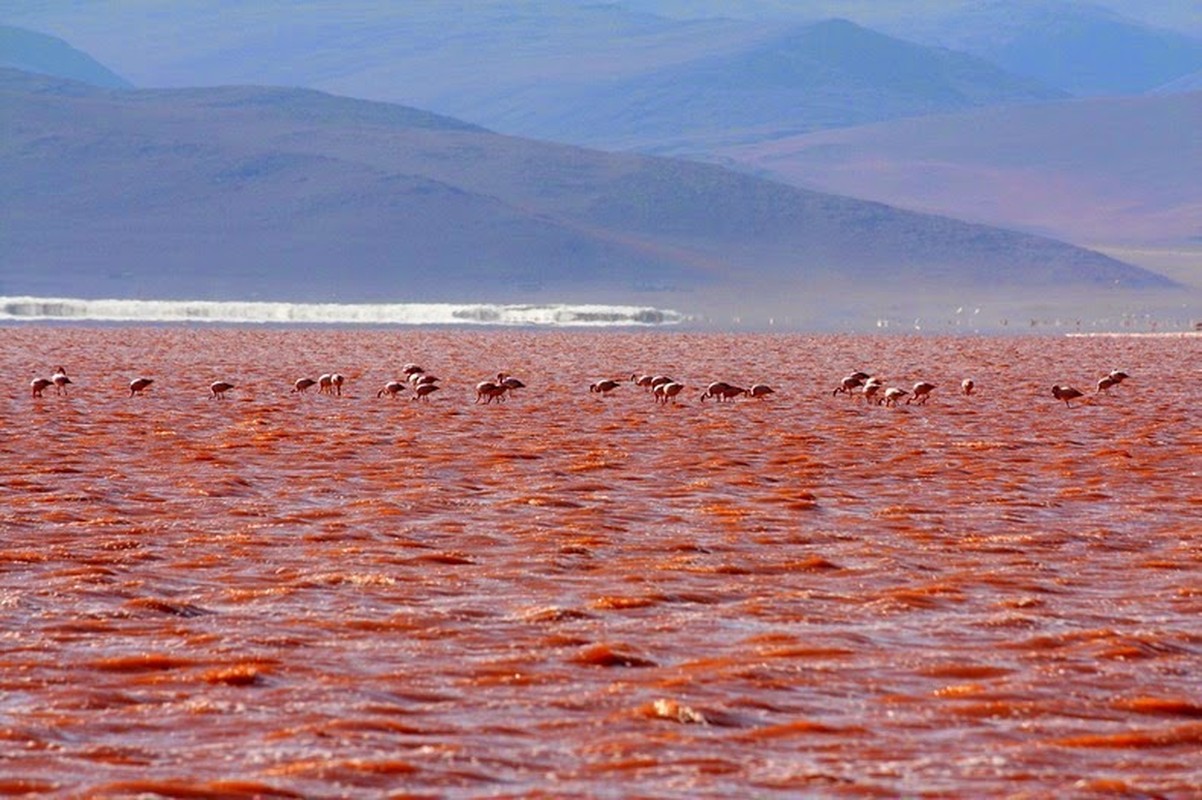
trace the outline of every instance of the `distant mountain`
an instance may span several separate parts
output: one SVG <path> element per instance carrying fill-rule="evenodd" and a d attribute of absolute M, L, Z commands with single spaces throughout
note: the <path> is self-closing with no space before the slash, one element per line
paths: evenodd
<path fill-rule="evenodd" d="M 274 0 L 226 7 L 221 15 L 212 15 L 210 4 L 181 0 L 153 17 L 122 6 L 90 7 L 53 1 L 9 12 L 26 25 L 40 24 L 62 36 L 69 25 L 86 37 L 77 43 L 145 86 L 239 84 L 304 86 L 338 94 L 423 107 L 510 134 L 602 147 L 684 154 L 714 142 L 748 141 L 824 128 L 995 104 L 1051 99 L 1064 94 L 964 53 L 901 41 L 847 21 L 713 18 L 674 19 L 628 9 L 617 3 L 482 0 L 466 5 L 308 2 L 300 14 L 295 4 Z"/>
<path fill-rule="evenodd" d="M 961 4 L 946 14 L 912 18 L 901 26 L 910 36 L 980 56 L 1015 74 L 1026 76 L 1079 96 L 1133 94 L 1147 91 L 1202 68 L 1202 38 L 1177 31 L 1158 28 L 1111 11 L 1102 5 L 1066 0 L 980 0 Z"/>
<path fill-rule="evenodd" d="M 977 110 L 960 114 L 889 122 L 847 130 L 820 132 L 723 152 L 727 160 L 766 176 L 812 188 L 1049 235 L 1083 244 L 1183 241 L 1202 236 L 1202 92 L 1119 98 L 1105 98 Z"/>
<path fill-rule="evenodd" d="M 15 27 L 0 25 L 0 66 L 69 79 L 99 87 L 120 88 L 133 88 L 131 84 L 86 54 L 77 50 L 59 38 Z"/>
<path fill-rule="evenodd" d="M 1202 69 L 1198 71 L 1182 76 L 1171 81 L 1156 88 L 1154 93 L 1181 93 L 1202 91 Z"/>
<path fill-rule="evenodd" d="M 953 51 L 911 44 L 838 19 L 805 25 L 736 52 L 703 57 L 626 78 L 524 94 L 525 103 L 507 113 L 493 112 L 488 124 L 518 134 L 596 146 L 683 153 L 703 151 L 719 143 L 759 141 L 807 131 L 991 105 L 1065 98 L 1066 94 L 1011 75 L 982 60 Z"/>
<path fill-rule="evenodd" d="M 621 0 L 624 7 L 683 20 L 717 16 L 748 22 L 774 22 L 781 25 L 835 15 L 907 40 L 973 54 L 1004 69 L 1079 96 L 1142 93 L 1202 67 L 1202 5 L 1195 0 L 1097 0 L 909 0 L 903 4 L 873 0 L 699 0 Z"/>
<path fill-rule="evenodd" d="M 1164 277 L 1062 242 L 800 189 L 699 163 L 601 152 L 498 135 L 460 121 L 411 109 L 299 90 L 252 87 L 124 91 L 101 90 L 13 71 L 0 71 L 0 218 L 0 294 L 207 299 L 357 300 L 630 301 L 688 307 L 700 293 L 744 304 L 756 296 L 780 301 L 834 285 L 855 286 L 860 295 L 884 292 L 893 300 L 929 291 L 1037 293 L 1060 289 L 1172 287 Z"/>

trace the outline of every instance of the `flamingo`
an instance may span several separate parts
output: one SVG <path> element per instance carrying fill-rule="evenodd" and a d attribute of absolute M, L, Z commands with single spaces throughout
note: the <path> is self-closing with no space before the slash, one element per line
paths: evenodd
<path fill-rule="evenodd" d="M 921 381 L 914 384 L 911 397 L 907 398 L 906 403 L 909 404 L 913 401 L 920 405 L 924 404 L 929 399 L 930 393 L 937 387 L 933 384 L 926 381 Z"/>
<path fill-rule="evenodd" d="M 31 381 L 31 396 L 36 398 L 39 397 L 43 397 L 43 391 L 54 383 L 52 379 L 38 378 Z"/>
<path fill-rule="evenodd" d="M 498 373 L 497 379 L 497 383 L 502 386 L 511 393 L 516 389 L 525 388 L 525 384 L 517 378 L 512 377 L 505 373 Z"/>
<path fill-rule="evenodd" d="M 684 385 L 673 381 L 669 381 L 658 385 L 653 390 L 655 394 L 657 402 L 662 402 L 666 404 L 670 401 L 675 404 L 675 398 L 685 387 Z"/>
<path fill-rule="evenodd" d="M 1052 396 L 1058 400 L 1063 400 L 1067 407 L 1071 407 L 1071 400 L 1079 398 L 1083 396 L 1082 392 L 1070 386 L 1057 384 L 1052 386 Z"/>
<path fill-rule="evenodd" d="M 328 394 L 332 394 L 333 388 L 333 378 L 332 374 L 327 373 L 319 376 L 317 383 L 319 386 L 319 393 Z"/>
<path fill-rule="evenodd" d="M 234 388 L 235 388 L 233 384 L 225 381 L 216 381 L 209 386 L 211 392 L 210 399 L 218 398 L 219 399 L 224 399 L 225 392 Z"/>
<path fill-rule="evenodd" d="M 399 381 L 388 381 L 377 393 L 377 398 L 382 397 L 385 393 L 394 398 L 405 389 L 405 384 Z"/>
<path fill-rule="evenodd" d="M 441 389 L 438 385 L 432 382 L 427 382 L 421 384 L 416 387 L 413 400 L 422 400 L 428 402 L 430 394 Z"/>
<path fill-rule="evenodd" d="M 134 380 L 129 383 L 130 397 L 140 395 L 142 391 L 149 387 L 154 381 L 151 379 L 142 377 Z"/>
<path fill-rule="evenodd" d="M 1097 392 L 1108 391 L 1112 387 L 1121 383 L 1125 380 L 1130 377 L 1126 372 L 1119 370 L 1113 370 L 1109 373 L 1097 381 Z"/>
<path fill-rule="evenodd" d="M 410 378 L 410 382 L 416 387 L 428 384 L 434 384 L 442 379 L 427 373 L 414 373 Z"/>
<path fill-rule="evenodd" d="M 424 369 L 419 365 L 412 363 L 407 363 L 402 368 L 402 373 L 408 378 L 414 374 L 418 374 L 424 372 Z"/>
<path fill-rule="evenodd" d="M 339 373 L 332 373 L 330 377 L 332 385 L 337 396 L 341 396 L 341 389 L 345 381 L 345 377 Z"/>
<path fill-rule="evenodd" d="M 750 396 L 763 400 L 767 395 L 775 393 L 775 390 L 767 384 L 754 384 L 749 391 Z"/>
<path fill-rule="evenodd" d="M 965 378 L 961 383 L 961 390 L 963 394 L 967 396 L 972 394 L 975 388 L 975 382 L 970 378 Z"/>
<path fill-rule="evenodd" d="M 841 379 L 840 384 L 832 391 L 832 396 L 842 393 L 851 395 L 854 390 L 861 387 L 870 377 L 866 373 L 860 372 L 854 372 Z"/>
<path fill-rule="evenodd" d="M 651 383 L 654 376 L 648 375 L 644 375 L 632 374 L 630 380 L 648 392 L 651 388 Z"/>
<path fill-rule="evenodd" d="M 293 386 L 292 392 L 304 393 L 318 382 L 310 378 L 302 378 L 297 380 L 296 380 Z"/>
<path fill-rule="evenodd" d="M 860 388 L 862 394 L 866 402 L 880 402 L 876 397 L 877 393 L 881 390 L 883 384 L 878 378 L 869 378 Z"/>
<path fill-rule="evenodd" d="M 491 381 L 484 381 L 476 384 L 476 403 L 480 402 L 483 397 L 485 404 L 489 404 L 495 397 L 500 402 L 507 388 Z"/>
<path fill-rule="evenodd" d="M 719 402 L 731 399 L 740 394 L 744 394 L 746 390 L 723 381 L 717 381 L 709 384 L 699 398 L 703 402 L 708 397 L 713 397 Z"/>
<path fill-rule="evenodd" d="M 898 400 L 910 394 L 908 391 L 897 387 L 891 387 L 884 392 L 884 405 L 888 407 L 896 406 Z"/>
<path fill-rule="evenodd" d="M 56 387 L 56 394 L 66 394 L 66 386 L 72 383 L 63 366 L 58 366 L 50 379 Z"/>
<path fill-rule="evenodd" d="M 615 389 L 619 387 L 620 383 L 610 379 L 605 379 L 591 384 L 589 388 L 590 393 L 597 393 L 604 396 Z"/>

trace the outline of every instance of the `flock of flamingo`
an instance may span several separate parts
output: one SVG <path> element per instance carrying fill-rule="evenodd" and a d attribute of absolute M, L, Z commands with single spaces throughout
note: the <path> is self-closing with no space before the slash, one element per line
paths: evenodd
<path fill-rule="evenodd" d="M 883 380 L 862 371 L 855 371 L 842 378 L 832 391 L 832 396 L 843 394 L 870 404 L 895 407 L 904 399 L 905 404 L 924 405 L 938 386 L 928 381 L 917 381 L 909 390 L 899 387 L 885 387 Z M 604 379 L 589 384 L 589 391 L 605 397 L 628 381 L 649 393 L 657 403 L 676 404 L 678 396 L 688 387 L 668 376 L 633 373 L 627 381 Z M 427 372 L 418 364 L 405 364 L 401 371 L 403 378 L 388 381 L 375 396 L 396 398 L 408 391 L 413 392 L 410 399 L 428 401 L 430 395 L 439 390 L 441 379 Z M 763 399 L 776 392 L 769 384 L 757 383 L 747 388 L 724 381 L 716 381 L 708 384 L 700 395 L 700 401 L 730 402 L 740 397 Z M 495 378 L 476 383 L 476 403 L 504 402 L 507 395 L 526 386 L 522 381 L 502 371 Z M 294 381 L 291 392 L 303 394 L 316 385 L 319 393 L 340 396 L 346 379 L 341 373 L 321 374 L 317 379 L 305 377 Z M 58 395 L 65 395 L 72 382 L 63 366 L 58 366 L 49 378 L 37 378 L 31 381 L 31 395 L 38 399 L 52 386 Z M 1069 385 L 1055 384 L 1051 390 L 1052 396 L 1071 408 L 1071 401 L 1084 397 L 1085 393 Z M 1097 381 L 1096 393 L 1106 392 L 1130 377 L 1125 371 L 1115 369 Z M 210 399 L 223 399 L 226 393 L 237 387 L 231 382 L 220 380 L 209 384 Z M 137 377 L 129 383 L 129 397 L 138 396 L 155 382 L 153 378 Z M 976 384 L 970 377 L 960 383 L 960 392 L 965 396 L 974 394 Z"/>

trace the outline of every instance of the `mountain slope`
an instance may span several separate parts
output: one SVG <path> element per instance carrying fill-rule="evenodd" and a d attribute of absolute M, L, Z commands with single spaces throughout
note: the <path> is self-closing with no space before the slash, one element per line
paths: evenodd
<path fill-rule="evenodd" d="M 1040 233 L 1082 243 L 1179 241 L 1202 236 L 1202 114 L 1202 93 L 1105 98 L 984 110 L 890 122 L 848 130 L 821 132 L 724 152 L 726 158 L 766 175 L 808 187 Z"/>
<path fill-rule="evenodd" d="M 0 73 L 0 215 L 8 234 L 0 242 L 0 294 L 64 294 L 76 296 L 381 300 L 524 300 L 532 298 L 629 300 L 633 292 L 675 304 L 700 291 L 775 298 L 835 283 L 894 287 L 893 294 L 957 287 L 1027 292 L 1066 287 L 1169 287 L 1171 281 L 1107 257 L 1055 241 L 803 190 L 702 164 L 593 151 L 508 137 L 425 112 L 295 90 L 248 87 L 142 91 L 101 91 L 8 71 Z"/>
<path fill-rule="evenodd" d="M 838 19 L 805 25 L 738 52 L 705 57 L 620 80 L 591 84 L 579 89 L 552 91 L 531 100 L 533 105 L 491 118 L 490 125 L 518 133 L 590 145 L 683 153 L 703 151 L 718 142 L 759 141 L 812 130 L 855 125 L 878 120 L 952 111 L 980 106 L 1048 100 L 1067 96 L 1030 80 L 1017 78 L 979 59 L 952 51 L 910 44 Z"/>
<path fill-rule="evenodd" d="M 1010 71 L 1081 96 L 1143 93 L 1202 67 L 1202 39 L 1136 22 L 1098 5 L 1062 0 L 1028 0 L 1024 2 L 992 0 L 966 4 L 940 21 L 942 44 L 979 55 Z"/>
<path fill-rule="evenodd" d="M 117 88 L 132 88 L 131 84 L 88 55 L 77 50 L 61 39 L 32 31 L 0 24 L 0 67 L 16 69 L 69 79 L 100 87 Z"/>

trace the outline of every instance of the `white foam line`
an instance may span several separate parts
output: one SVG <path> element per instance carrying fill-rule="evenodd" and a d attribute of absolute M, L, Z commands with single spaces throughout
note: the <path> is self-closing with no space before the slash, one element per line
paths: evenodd
<path fill-rule="evenodd" d="M 689 317 L 674 310 L 637 306 L 589 304 L 485 304 L 419 303 L 381 304 L 320 304 L 252 301 L 195 301 L 6 297 L 0 296 L 0 320 L 56 321 L 241 323 L 451 325 L 544 326 L 581 326 L 588 327 L 673 325 L 688 321 Z"/>

